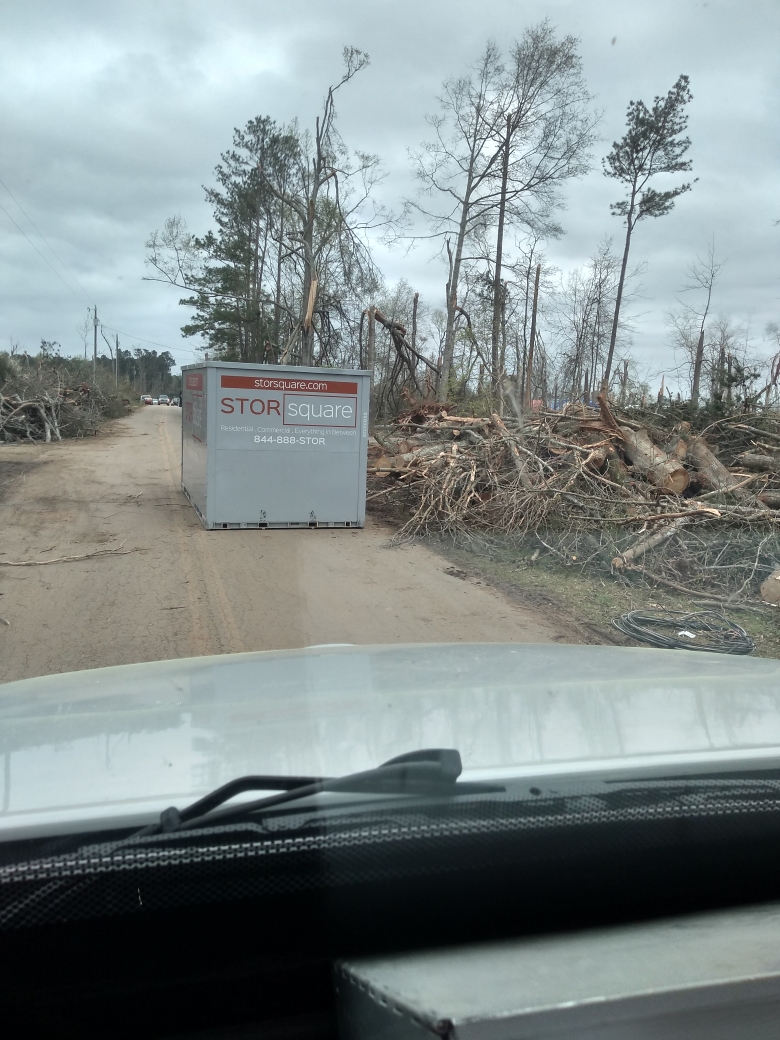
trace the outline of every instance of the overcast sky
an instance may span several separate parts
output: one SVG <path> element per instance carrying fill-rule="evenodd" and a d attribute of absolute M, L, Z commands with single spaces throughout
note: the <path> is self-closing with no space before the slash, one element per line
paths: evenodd
<path fill-rule="evenodd" d="M 260 114 L 312 126 L 326 88 L 340 74 L 342 46 L 349 43 L 370 53 L 371 66 L 339 96 L 339 126 L 347 145 L 380 154 L 387 173 L 382 192 L 392 204 L 413 189 L 406 152 L 426 138 L 425 112 L 434 112 L 441 80 L 464 72 L 490 38 L 505 43 L 547 16 L 561 33 L 580 37 L 585 78 L 604 114 L 592 174 L 568 186 L 563 238 L 548 245 L 548 256 L 564 271 L 584 263 L 606 232 L 622 243 L 620 220 L 609 216 L 609 203 L 621 195 L 601 173 L 600 158 L 623 132 L 627 103 L 667 93 L 680 73 L 689 74 L 694 100 L 689 107 L 695 186 L 668 217 L 639 224 L 631 261 L 647 260 L 642 299 L 635 303 L 634 355 L 654 374 L 670 365 L 663 318 L 686 279 L 686 268 L 714 233 L 717 253 L 727 261 L 716 289 L 714 309 L 749 323 L 759 352 L 767 322 L 780 319 L 780 195 L 780 2 L 776 0 L 526 0 L 391 0 L 222 0 L 2 1 L 0 58 L 0 351 L 13 341 L 34 352 L 42 338 L 59 341 L 68 354 L 84 349 L 76 329 L 93 303 L 106 327 L 119 330 L 122 346 L 162 344 L 183 364 L 195 360 L 194 343 L 179 335 L 187 315 L 176 290 L 144 280 L 144 241 L 171 214 L 180 213 L 197 234 L 211 226 L 202 192 L 222 151 L 230 146 L 233 128 Z M 404 276 L 433 308 L 443 305 L 444 268 L 423 247 L 410 253 L 380 251 L 379 259 L 388 283 Z M 67 267 L 51 254 L 36 227 Z"/>

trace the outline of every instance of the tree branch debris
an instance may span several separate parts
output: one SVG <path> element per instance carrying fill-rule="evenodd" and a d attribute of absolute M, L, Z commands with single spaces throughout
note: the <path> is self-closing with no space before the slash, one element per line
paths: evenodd
<path fill-rule="evenodd" d="M 763 465 L 768 452 L 756 452 L 756 439 L 780 436 L 780 420 L 768 413 L 755 418 L 757 426 L 747 428 L 735 418 L 711 426 L 705 437 L 683 422 L 668 430 L 659 412 L 613 410 L 602 396 L 598 409 L 575 404 L 559 412 L 540 411 L 520 418 L 451 415 L 445 403 L 419 402 L 377 431 L 376 445 L 370 449 L 371 498 L 392 505 L 403 521 L 402 533 L 473 536 L 544 534 L 546 549 L 569 565 L 595 563 L 623 581 L 655 583 L 702 598 L 742 603 L 780 563 L 780 467 Z M 751 471 L 756 453 L 763 458 L 760 479 Z M 645 570 L 645 558 L 652 559 L 653 572 Z"/>

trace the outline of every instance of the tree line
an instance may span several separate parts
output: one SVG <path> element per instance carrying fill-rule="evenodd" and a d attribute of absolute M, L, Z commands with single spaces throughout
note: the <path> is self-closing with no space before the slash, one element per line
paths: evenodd
<path fill-rule="evenodd" d="M 182 376 L 172 374 L 177 361 L 169 351 L 159 352 L 138 347 L 125 350 L 117 343 L 113 348 L 108 344 L 109 352 L 98 354 L 95 366 L 97 379 L 108 388 L 113 382 L 123 392 L 142 394 L 179 393 Z M 56 377 L 61 386 L 72 387 L 93 381 L 93 362 L 91 354 L 83 359 L 63 355 L 60 342 L 41 339 L 38 353 L 33 355 L 13 344 L 9 353 L 0 353 L 0 382 L 14 373 L 46 372 Z"/>
<path fill-rule="evenodd" d="M 686 132 L 691 94 L 688 77 L 682 74 L 664 96 L 628 103 L 625 132 L 602 159 L 603 171 L 620 189 L 610 211 L 623 225 L 622 247 L 617 252 L 609 235 L 595 245 L 588 264 L 564 276 L 549 263 L 544 246 L 561 234 L 566 184 L 592 170 L 600 116 L 585 83 L 577 38 L 561 35 L 545 20 L 505 48 L 489 42 L 470 70 L 443 82 L 436 113 L 428 117 L 429 139 L 409 154 L 419 190 L 391 214 L 380 204 L 377 188 L 382 175 L 380 157 L 349 148 L 339 133 L 336 101 L 369 64 L 366 53 L 345 47 L 343 74 L 325 93 L 322 110 L 309 128 L 260 116 L 234 132 L 232 148 L 220 157 L 213 186 L 205 188 L 215 227 L 202 235 L 192 234 L 181 215 L 171 216 L 146 242 L 150 276 L 185 291 L 179 302 L 192 313 L 181 332 L 199 340 L 210 356 L 231 361 L 370 368 L 373 375 L 375 413 L 391 413 L 413 397 L 482 402 L 488 407 L 593 399 L 601 386 L 628 403 L 648 399 L 649 389 L 630 354 L 632 326 L 625 316 L 637 272 L 630 265 L 631 248 L 640 222 L 667 216 L 694 182 L 679 177 L 691 170 Z M 711 303 L 719 262 L 712 251 L 708 262 L 695 261 L 684 303 L 667 320 L 681 360 L 676 377 L 689 380 L 691 404 L 770 401 L 778 380 L 780 361 L 761 371 L 733 322 L 712 318 Z M 427 302 L 405 280 L 388 287 L 373 258 L 371 245 L 380 239 L 437 252 L 446 271 L 441 299 Z"/>

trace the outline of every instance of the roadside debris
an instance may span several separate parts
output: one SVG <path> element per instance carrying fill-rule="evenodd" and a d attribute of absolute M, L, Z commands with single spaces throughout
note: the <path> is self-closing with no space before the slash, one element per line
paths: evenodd
<path fill-rule="evenodd" d="M 580 405 L 557 412 L 541 411 L 526 417 L 454 415 L 445 404 L 418 403 L 373 433 L 376 443 L 369 451 L 370 497 L 397 511 L 403 534 L 517 536 L 535 540 L 537 560 L 539 543 L 568 567 L 597 563 L 628 580 L 636 576 L 697 597 L 733 604 L 757 593 L 759 584 L 780 564 L 780 417 L 774 415 L 728 416 L 697 432 L 686 422 L 673 422 L 662 412 L 614 410 L 602 396 L 597 409 Z"/>
<path fill-rule="evenodd" d="M 97 387 L 84 383 L 74 387 L 52 384 L 40 378 L 13 381 L 0 386 L 0 442 L 51 442 L 95 432 L 103 420 L 123 413 L 126 402 L 114 397 L 107 397 Z"/>
<path fill-rule="evenodd" d="M 41 566 L 67 562 L 126 555 L 138 552 L 144 552 L 149 551 L 144 547 L 140 547 L 124 550 L 120 547 L 113 549 L 106 549 L 98 550 L 84 554 L 74 555 L 44 560 L 8 561 L 0 560 L 0 566 L 13 567 L 22 567 Z"/>
<path fill-rule="evenodd" d="M 780 605 L 780 568 L 771 573 L 762 583 L 760 587 L 760 595 L 762 600 L 767 603 L 775 605 Z"/>
<path fill-rule="evenodd" d="M 640 611 L 636 610 L 612 619 L 613 627 L 635 640 L 657 648 L 742 655 L 753 654 L 757 648 L 755 642 L 744 628 L 713 611 L 688 612 L 656 610 Z"/>

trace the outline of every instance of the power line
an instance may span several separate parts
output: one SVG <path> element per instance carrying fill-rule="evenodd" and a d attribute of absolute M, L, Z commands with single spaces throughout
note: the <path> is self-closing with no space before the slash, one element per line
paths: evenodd
<path fill-rule="evenodd" d="M 75 275 L 54 249 L 30 217 L 2 179 L 0 177 L 0 183 L 16 204 L 20 210 L 60 263 L 84 294 L 86 298 L 88 294 Z"/>
<path fill-rule="evenodd" d="M 188 348 L 176 347 L 155 341 L 151 341 L 135 336 L 126 333 L 111 327 L 101 322 L 104 328 L 105 328 L 127 338 L 127 339 L 162 347 L 170 351 L 179 351 L 187 353 L 197 357 L 197 352 Z"/>
<path fill-rule="evenodd" d="M 39 255 L 71 293 L 78 300 L 80 304 L 84 305 L 84 302 L 56 269 L 28 236 L 6 209 L 0 203 L 0 209 L 6 215 Z M 86 304 L 89 310 L 90 305 Z"/>
<path fill-rule="evenodd" d="M 38 254 L 77 300 L 82 304 L 83 301 L 68 283 L 24 231 L 9 212 L 0 203 L 0 209 L 9 219 Z M 76 277 L 62 260 L 37 227 L 10 190 L 0 177 L 0 182 L 24 215 L 63 267 L 70 275 L 86 296 L 86 292 Z M 150 341 L 140 337 L 131 335 L 111 327 L 101 322 L 101 326 L 129 339 L 163 348 L 170 351 L 181 351 L 197 358 L 197 352 L 187 348 L 175 347 L 155 341 Z M 86 304 L 87 308 L 91 309 L 90 305 Z"/>

